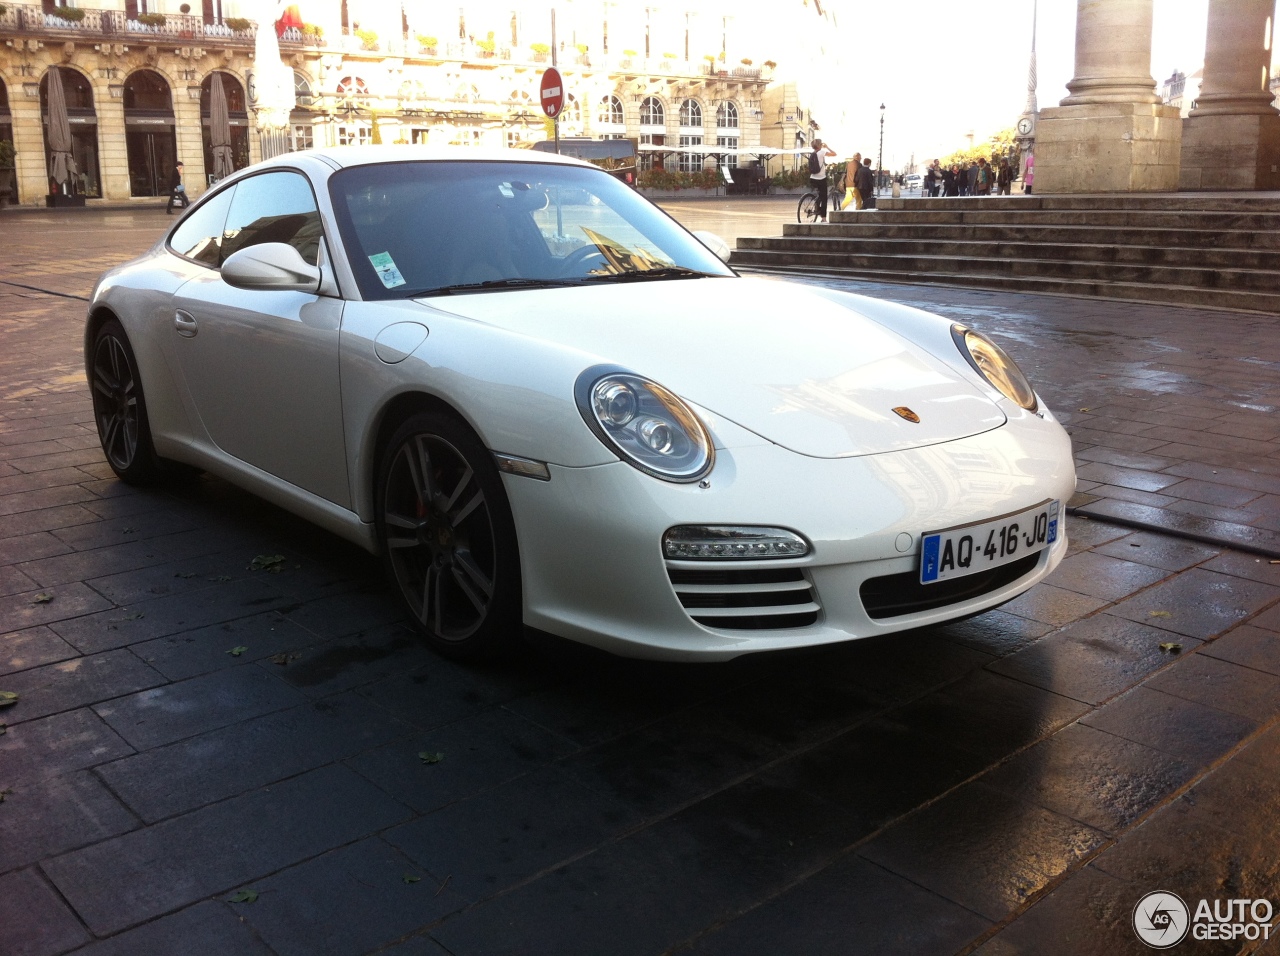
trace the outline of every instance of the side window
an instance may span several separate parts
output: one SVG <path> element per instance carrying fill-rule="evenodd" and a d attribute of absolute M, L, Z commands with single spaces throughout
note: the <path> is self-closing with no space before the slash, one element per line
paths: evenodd
<path fill-rule="evenodd" d="M 169 240 L 169 246 L 179 254 L 215 268 L 222 264 L 221 247 L 223 231 L 235 186 L 210 198 L 185 216 Z"/>
<path fill-rule="evenodd" d="M 323 236 L 318 210 L 310 185 L 303 175 L 288 171 L 278 171 L 254 176 L 238 182 L 224 228 L 221 253 L 223 261 L 235 252 L 252 245 L 269 242 L 283 242 L 296 248 L 304 260 L 312 265 L 318 265 L 320 243 Z"/>

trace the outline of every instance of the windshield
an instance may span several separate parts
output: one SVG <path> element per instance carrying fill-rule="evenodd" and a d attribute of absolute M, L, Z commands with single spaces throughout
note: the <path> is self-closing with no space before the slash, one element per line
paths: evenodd
<path fill-rule="evenodd" d="M 732 271 L 668 216 L 616 179 L 597 169 L 544 163 L 473 161 L 390 162 L 354 167 L 333 174 L 329 185 L 339 229 L 363 298 L 369 300 L 610 282 L 733 276 Z"/>

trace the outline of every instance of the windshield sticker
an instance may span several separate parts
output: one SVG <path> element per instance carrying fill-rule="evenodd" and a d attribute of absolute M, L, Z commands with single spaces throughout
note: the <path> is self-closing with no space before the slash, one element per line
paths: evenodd
<path fill-rule="evenodd" d="M 393 288 L 406 284 L 405 280 L 388 252 L 383 252 L 368 257 L 378 276 L 385 288 Z"/>

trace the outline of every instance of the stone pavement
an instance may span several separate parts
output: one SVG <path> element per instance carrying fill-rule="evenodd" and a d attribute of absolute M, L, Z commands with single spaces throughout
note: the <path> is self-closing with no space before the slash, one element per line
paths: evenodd
<path fill-rule="evenodd" d="M 162 213 L 0 217 L 0 690 L 20 695 L 0 716 L 0 954 L 547 954 L 1102 954 L 1146 952 L 1129 920 L 1143 894 L 1167 889 L 1191 903 L 1266 896 L 1280 905 L 1280 563 L 1226 544 L 1272 549 L 1278 436 L 1270 431 L 1279 337 L 1263 318 L 1040 297 L 838 282 L 981 325 L 1006 343 L 1074 432 L 1084 491 L 1068 524 L 1073 553 L 1049 581 L 1001 609 L 943 628 L 816 651 L 697 666 L 622 661 L 550 640 L 499 670 L 459 668 L 424 651 L 399 619 L 375 559 L 212 477 L 145 492 L 115 482 L 96 447 L 79 350 L 84 297 L 102 267 L 146 247 L 166 222 Z M 1188 941 L 1173 953 L 1280 952 L 1280 943 Z M 284 555 L 279 573 L 249 570 L 256 555 Z M 1195 533 L 1201 541 L 1119 525 L 1118 520 Z"/>

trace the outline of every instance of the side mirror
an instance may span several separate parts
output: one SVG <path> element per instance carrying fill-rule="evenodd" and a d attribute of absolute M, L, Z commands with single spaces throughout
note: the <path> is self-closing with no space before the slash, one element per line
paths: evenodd
<path fill-rule="evenodd" d="M 221 269 L 222 278 L 233 287 L 254 290 L 296 291 L 317 293 L 322 275 L 320 269 L 307 263 L 293 246 L 283 243 L 271 242 L 249 246 L 234 253 L 225 261 Z"/>
<path fill-rule="evenodd" d="M 703 230 L 693 231 L 692 235 L 724 262 L 728 262 L 731 254 L 731 250 L 727 243 L 717 235 L 711 232 Z"/>

